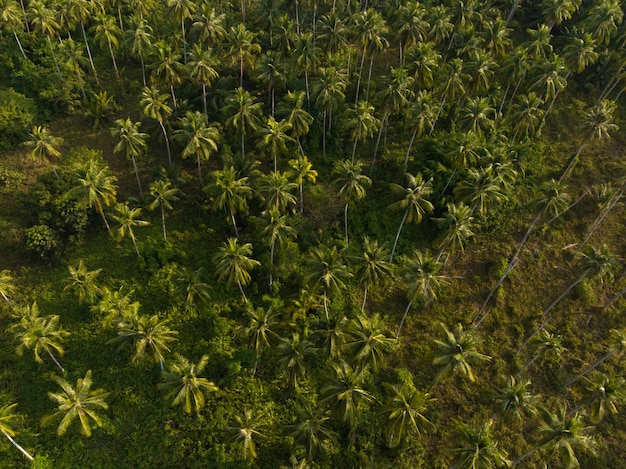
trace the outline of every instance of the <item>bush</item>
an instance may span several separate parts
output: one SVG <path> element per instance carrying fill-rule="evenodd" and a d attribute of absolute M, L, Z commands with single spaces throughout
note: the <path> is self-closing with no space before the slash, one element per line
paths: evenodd
<path fill-rule="evenodd" d="M 0 90 L 0 150 L 5 150 L 13 148 L 27 139 L 29 130 L 32 126 L 36 112 L 34 101 L 26 97 L 22 94 L 12 89 Z"/>
<path fill-rule="evenodd" d="M 36 225 L 26 230 L 26 242 L 28 249 L 34 251 L 42 258 L 49 258 L 54 256 L 57 252 L 60 246 L 60 241 L 55 231 L 47 225 Z"/>

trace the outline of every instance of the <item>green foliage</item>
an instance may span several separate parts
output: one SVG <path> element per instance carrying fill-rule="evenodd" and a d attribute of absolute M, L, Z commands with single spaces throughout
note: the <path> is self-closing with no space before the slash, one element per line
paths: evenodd
<path fill-rule="evenodd" d="M 53 229 L 46 225 L 40 224 L 25 230 L 26 242 L 28 249 L 34 252 L 41 258 L 52 258 L 56 256 L 61 245 L 61 242 L 57 234 Z"/>
<path fill-rule="evenodd" d="M 26 140 L 30 129 L 36 116 L 36 111 L 35 104 L 33 100 L 10 88 L 7 90 L 0 89 L 0 150 L 7 150 L 14 147 Z"/>

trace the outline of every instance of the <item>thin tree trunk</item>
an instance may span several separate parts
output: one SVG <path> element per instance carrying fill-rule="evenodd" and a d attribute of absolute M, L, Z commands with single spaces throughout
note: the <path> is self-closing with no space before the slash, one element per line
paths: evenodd
<path fill-rule="evenodd" d="M 566 296 L 567 296 L 572 289 L 583 280 L 586 278 L 589 272 L 586 269 L 577 280 L 573 283 L 555 300 L 553 302 L 548 308 L 543 311 L 542 316 L 543 317 L 557 304 Z"/>
<path fill-rule="evenodd" d="M 606 354 L 600 359 L 586 369 L 580 374 L 566 383 L 565 386 L 567 388 L 584 376 L 589 372 L 593 370 L 598 366 L 609 358 L 618 351 L 614 349 Z"/>
<path fill-rule="evenodd" d="M 515 467 L 516 466 L 527 457 L 534 451 L 536 450 L 536 447 L 534 447 L 529 450 L 525 452 L 525 453 L 512 463 L 511 467 Z"/>
<path fill-rule="evenodd" d="M 327 321 L 329 321 L 329 316 L 327 304 L 327 293 L 325 289 L 323 292 L 323 302 L 325 314 Z"/>
<path fill-rule="evenodd" d="M 515 88 L 514 89 L 513 94 L 512 94 L 509 102 L 512 103 L 522 82 L 525 77 L 526 73 L 526 71 L 524 71 L 524 72 L 520 78 L 519 78 Z"/>
<path fill-rule="evenodd" d="M 369 101 L 369 92 L 371 80 L 372 71 L 373 65 L 374 56 L 372 53 L 370 60 L 370 64 L 368 73 L 368 77 L 366 89 L 366 101 Z"/>
<path fill-rule="evenodd" d="M 15 30 L 12 31 L 12 32 L 22 54 L 24 59 L 27 59 L 27 57 L 17 34 Z"/>
<path fill-rule="evenodd" d="M 112 60 L 116 75 L 119 79 L 119 72 L 115 58 L 112 47 L 111 41 L 109 39 L 108 41 L 108 45 Z"/>
<path fill-rule="evenodd" d="M 362 313 L 365 309 L 365 307 L 367 300 L 368 290 L 368 286 L 367 284 L 364 288 L 364 292 L 362 305 L 361 309 Z"/>
<path fill-rule="evenodd" d="M 197 164 L 199 176 L 199 181 L 202 182 L 201 164 L 201 162 L 199 154 L 196 155 L 197 159 Z"/>
<path fill-rule="evenodd" d="M 498 281 L 485 300 L 482 305 L 478 312 L 472 321 L 473 324 L 480 316 L 481 318 L 473 327 L 478 327 L 482 322 L 486 318 L 487 314 L 481 317 L 483 311 L 489 301 L 493 295 L 501 285 L 511 271 L 515 268 L 519 261 L 519 260 L 515 258 L 510 261 L 504 273 Z"/>
<path fill-rule="evenodd" d="M 118 6 L 117 10 L 118 14 L 118 19 L 121 31 L 124 32 L 124 26 L 122 18 L 121 8 Z"/>
<path fill-rule="evenodd" d="M 161 371 L 163 374 L 164 370 L 164 363 L 162 358 L 159 358 L 159 362 Z"/>
<path fill-rule="evenodd" d="M 346 250 L 348 247 L 349 242 L 348 235 L 348 211 L 349 203 L 346 203 L 344 210 L 344 218 L 345 234 L 346 246 Z"/>
<path fill-rule="evenodd" d="M 167 241 L 167 237 L 165 221 L 165 214 L 163 202 L 161 202 L 161 206 L 162 222 L 163 233 L 164 237 L 164 241 Z"/>
<path fill-rule="evenodd" d="M 84 23 L 81 20 L 81 28 L 88 55 L 88 56 L 93 73 L 97 84 L 99 85 L 99 82 L 96 69 L 93 60 L 89 44 L 87 39 L 86 32 L 84 27 Z M 145 85 L 145 72 L 144 74 L 144 87 Z"/>
<path fill-rule="evenodd" d="M 273 239 L 271 243 L 270 256 L 270 268 L 269 285 L 271 289 L 273 282 L 273 271 L 274 257 L 275 243 L 275 239 Z"/>
<path fill-rule="evenodd" d="M 541 353 L 542 352 L 539 352 L 527 363 L 523 366 L 523 368 L 519 370 L 517 374 L 516 373 L 515 378 L 519 377 L 522 373 L 526 370 L 540 357 Z"/>
<path fill-rule="evenodd" d="M 302 181 L 299 185 L 300 204 L 300 213 L 303 214 L 303 185 Z"/>
<path fill-rule="evenodd" d="M 207 101 L 206 90 L 206 84 L 202 82 L 203 103 L 203 107 L 205 116 L 206 115 L 208 115 Z"/>
<path fill-rule="evenodd" d="M 408 207 L 403 217 L 397 233 L 395 239 L 390 256 L 389 262 L 392 262 L 395 251 L 400 234 L 406 219 L 409 212 Z"/>
<path fill-rule="evenodd" d="M 505 92 L 500 105 L 499 108 L 498 112 L 496 116 L 496 120 L 498 115 L 501 115 L 504 104 L 506 100 L 507 95 L 510 88 L 510 83 L 506 86 Z"/>
<path fill-rule="evenodd" d="M 107 220 L 102 207 L 98 199 L 96 199 L 95 202 L 96 206 L 96 210 L 101 216 L 104 222 L 106 227 L 109 234 L 110 235 L 112 234 L 110 226 Z"/>
<path fill-rule="evenodd" d="M 21 0 L 20 1 L 21 8 L 23 12 L 23 17 L 25 22 L 25 26 L 28 33 L 30 33 L 31 32 L 28 20 L 28 16 L 25 7 L 24 2 L 25 1 Z"/>
<path fill-rule="evenodd" d="M 174 109 L 176 109 L 178 108 L 177 103 L 176 94 L 175 96 L 174 86 L 172 85 L 170 85 L 170 89 L 173 101 Z"/>
<path fill-rule="evenodd" d="M 601 215 L 600 215 L 587 235 L 581 244 L 580 249 L 582 249 L 590 238 L 597 228 L 606 217 L 612 209 L 619 201 L 622 197 L 624 190 L 623 191 L 624 184 L 615 192 L 620 191 L 614 198 L 614 199 Z"/>
<path fill-rule="evenodd" d="M 245 303 L 248 303 L 248 300 L 246 296 L 240 281 L 237 281 L 238 286 L 243 297 Z"/>
<path fill-rule="evenodd" d="M 20 445 L 4 430 L 2 430 L 4 429 L 0 430 L 4 435 L 25 457 L 31 461 L 33 461 L 34 458 Z"/>
<path fill-rule="evenodd" d="M 510 10 L 506 20 L 505 27 L 505 28 L 508 27 L 508 26 L 514 15 L 519 5 L 520 1 L 521 0 L 515 0 Z"/>
<path fill-rule="evenodd" d="M 235 232 L 237 238 L 239 239 L 239 234 L 235 218 L 234 213 L 231 208 L 230 212 L 231 216 L 231 218 Z"/>
<path fill-rule="evenodd" d="M 326 109 L 324 109 L 323 114 L 323 133 L 322 137 L 323 149 L 323 156 L 326 157 L 326 129 L 327 113 Z"/>
<path fill-rule="evenodd" d="M 49 355 L 58 368 L 60 369 L 62 373 L 65 373 L 65 370 L 56 358 L 49 349 L 47 350 L 46 350 Z"/>
<path fill-rule="evenodd" d="M 451 183 L 453 178 L 455 175 L 458 169 L 458 165 L 456 166 L 455 166 L 453 171 L 450 176 L 443 190 L 442 189 L 442 194 L 445 193 L 445 192 Z"/>
<path fill-rule="evenodd" d="M 63 79 L 57 60 L 53 50 L 52 42 L 49 36 L 47 36 L 46 35 L 49 46 L 53 60 L 56 69 L 60 79 L 63 80 Z"/>
<path fill-rule="evenodd" d="M 241 143 L 242 159 L 245 159 L 245 145 L 244 138 L 244 134 L 242 131 L 241 138 Z"/>
<path fill-rule="evenodd" d="M 142 71 L 142 77 L 143 85 L 146 86 L 146 81 L 145 64 L 143 56 L 143 53 L 140 52 L 140 60 Z"/>
<path fill-rule="evenodd" d="M 355 97 L 355 105 L 358 104 L 359 91 L 360 87 L 361 80 L 363 67 L 366 53 L 366 46 L 364 46 L 361 61 L 358 77 L 357 81 Z M 349 68 L 348 71 L 349 73 Z"/>
<path fill-rule="evenodd" d="M 133 243 L 134 248 L 138 256 L 138 258 L 141 258 L 141 256 L 139 252 L 135 237 L 134 236 L 131 231 L 130 236 Z"/>
<path fill-rule="evenodd" d="M 181 26 L 183 37 L 183 43 L 184 53 L 183 58 L 185 66 L 187 63 L 187 52 L 186 35 L 184 22 L 184 18 L 181 18 Z"/>
<path fill-rule="evenodd" d="M 409 311 L 413 303 L 413 300 L 410 300 L 409 304 L 408 304 L 400 323 L 396 334 L 396 339 L 398 339 L 402 328 Z"/>
<path fill-rule="evenodd" d="M 170 144 L 166 129 L 162 120 L 160 118 L 159 123 L 165 138 L 169 166 L 172 167 L 172 163 L 171 154 Z"/>
<path fill-rule="evenodd" d="M 560 184 L 565 178 L 569 173 L 574 166 L 576 162 L 578 157 L 587 144 L 585 140 L 578 148 L 576 152 L 570 160 L 559 178 L 557 182 Z"/>
<path fill-rule="evenodd" d="M 420 126 L 416 126 L 412 134 L 407 150 L 405 157 L 404 163 L 404 167 L 406 170 L 408 163 L 409 155 L 418 131 Z"/>
<path fill-rule="evenodd" d="M 138 170 L 136 162 L 134 155 L 130 154 L 131 157 L 137 181 L 141 197 L 143 200 L 143 193 L 138 172 Z"/>
<path fill-rule="evenodd" d="M 375 162 L 379 145 L 385 124 L 388 118 L 389 114 L 389 110 L 387 109 L 386 109 L 382 119 L 377 138 L 376 142 L 373 156 L 371 164 L 370 171 L 372 170 L 375 163 Z"/>
<path fill-rule="evenodd" d="M 623 296 L 626 292 L 626 288 L 623 289 L 603 306 L 602 311 L 606 310 L 607 309 L 616 301 Z"/>
<path fill-rule="evenodd" d="M 78 64 L 76 69 L 77 75 L 78 78 L 81 91 L 81 93 L 85 101 L 87 99 L 86 95 L 82 78 Z"/>

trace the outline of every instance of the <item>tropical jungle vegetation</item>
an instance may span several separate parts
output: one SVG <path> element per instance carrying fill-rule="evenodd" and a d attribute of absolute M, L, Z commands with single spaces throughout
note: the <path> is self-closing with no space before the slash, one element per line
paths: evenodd
<path fill-rule="evenodd" d="M 624 192 L 626 188 L 626 21 L 620 0 L 301 0 L 0 0 L 0 465 L 4 468 L 242 468 L 619 468 L 626 462 L 626 368 Z"/>

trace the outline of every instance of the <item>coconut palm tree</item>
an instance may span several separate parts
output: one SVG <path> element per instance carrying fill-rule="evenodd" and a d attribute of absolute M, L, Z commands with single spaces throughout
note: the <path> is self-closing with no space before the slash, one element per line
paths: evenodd
<path fill-rule="evenodd" d="M 251 198 L 253 193 L 252 189 L 248 184 L 248 177 L 239 177 L 238 173 L 232 165 L 221 170 L 213 171 L 214 183 L 207 187 L 209 191 L 216 193 L 216 197 L 213 202 L 213 209 L 222 209 L 227 208 L 229 211 L 237 239 L 239 234 L 234 214 L 238 211 L 247 211 L 248 206 L 247 199 Z"/>
<path fill-rule="evenodd" d="M 153 119 L 157 120 L 164 136 L 167 151 L 169 166 L 172 166 L 170 143 L 167 131 L 164 122 L 172 113 L 173 111 L 168 102 L 169 100 L 169 95 L 161 92 L 154 84 L 149 87 L 144 87 L 141 94 L 140 103 L 144 115 Z"/>
<path fill-rule="evenodd" d="M 207 50 L 203 48 L 200 44 L 197 43 L 193 45 L 189 63 L 187 64 L 190 78 L 191 78 L 202 86 L 203 103 L 204 114 L 208 114 L 207 103 L 207 95 L 206 90 L 208 86 L 211 86 L 212 82 L 218 78 L 219 74 L 215 67 L 217 66 L 218 62 L 211 49 Z"/>
<path fill-rule="evenodd" d="M 124 119 L 119 119 L 115 121 L 116 127 L 111 129 L 111 135 L 120 140 L 114 148 L 114 153 L 123 152 L 127 158 L 132 161 L 141 197 L 143 198 L 143 193 L 140 180 L 136 159 L 144 154 L 147 149 L 146 139 L 148 135 L 139 131 L 139 127 L 141 126 L 141 122 L 134 122 L 130 118 Z"/>
<path fill-rule="evenodd" d="M 429 405 L 433 403 L 435 399 L 431 398 L 429 394 L 417 390 L 412 383 L 391 384 L 387 383 L 382 383 L 388 393 L 387 403 L 380 410 L 379 415 L 384 419 L 385 435 L 387 444 L 390 448 L 397 447 L 402 441 L 406 437 L 414 434 L 419 436 L 423 432 L 434 432 L 436 429 L 435 425 L 431 423 L 425 415 Z"/>
<path fill-rule="evenodd" d="M 314 119 L 312 115 L 304 109 L 304 105 L 305 93 L 301 91 L 289 91 L 278 104 L 277 111 L 277 115 L 283 118 L 291 125 L 290 131 L 290 135 L 298 143 L 302 156 L 304 156 L 304 150 L 301 142 L 301 138 L 306 136 L 310 132 L 310 127 L 313 123 Z"/>
<path fill-rule="evenodd" d="M 197 7 L 196 3 L 191 0 L 167 0 L 166 5 L 171 10 L 181 26 L 183 44 L 184 52 L 183 56 L 186 64 L 187 55 L 186 44 L 187 45 L 185 24 L 186 20 L 191 20 L 195 13 L 196 13 Z"/>
<path fill-rule="evenodd" d="M 599 424 L 607 413 L 614 415 L 618 413 L 617 406 L 626 403 L 626 381 L 622 377 L 600 373 L 595 373 L 589 378 L 585 377 L 586 396 L 580 407 L 585 406 L 590 406 L 589 412 L 590 422 L 594 424 Z"/>
<path fill-rule="evenodd" d="M 363 368 L 370 367 L 375 374 L 379 369 L 379 366 L 383 363 L 386 356 L 393 348 L 396 344 L 397 340 L 386 335 L 386 325 L 384 319 L 380 314 L 376 313 L 369 317 L 362 312 L 354 318 L 349 323 L 347 332 L 348 336 L 344 344 L 344 349 L 346 350 L 351 362 L 357 367 Z"/>
<path fill-rule="evenodd" d="M 142 82 L 144 86 L 147 86 L 146 76 L 145 57 L 146 54 L 152 46 L 153 39 L 153 29 L 147 21 L 140 18 L 135 27 L 135 29 L 126 31 L 126 38 L 130 45 L 130 50 L 131 54 L 139 56 L 141 64 L 142 76 Z"/>
<path fill-rule="evenodd" d="M 347 249 L 349 243 L 348 232 L 348 209 L 350 202 L 355 202 L 364 198 L 366 194 L 366 188 L 371 185 L 371 179 L 362 174 L 362 163 L 344 160 L 336 162 L 333 169 L 333 173 L 336 177 L 333 182 L 338 191 L 338 193 L 345 203 L 344 214 L 345 237 Z"/>
<path fill-rule="evenodd" d="M 14 282 L 14 280 L 11 274 L 11 270 L 5 269 L 0 272 L 0 296 L 12 307 L 12 303 L 9 298 L 14 292 L 16 288 Z"/>
<path fill-rule="evenodd" d="M 626 329 L 624 330 L 612 329 L 610 332 L 608 352 L 578 375 L 567 382 L 565 388 L 569 387 L 588 373 L 596 368 L 602 363 L 612 356 L 620 357 L 622 355 L 626 352 Z"/>
<path fill-rule="evenodd" d="M 56 393 L 49 392 L 48 397 L 57 404 L 57 411 L 52 414 L 45 416 L 42 420 L 43 427 L 60 418 L 61 418 L 57 431 L 58 436 L 63 436 L 74 420 L 78 419 L 80 423 L 80 432 L 87 437 L 91 436 L 91 428 L 94 423 L 100 428 L 103 423 L 101 418 L 98 414 L 98 410 L 102 409 L 104 410 L 108 409 L 108 405 L 105 400 L 109 394 L 102 389 L 98 389 L 92 390 L 92 373 L 89 369 L 83 378 L 78 378 L 75 388 L 67 381 L 59 377 L 53 377 L 54 381 L 62 388 L 62 392 Z"/>
<path fill-rule="evenodd" d="M 35 0 L 28 3 L 28 11 L 33 32 L 42 34 L 46 37 L 54 64 L 58 75 L 61 80 L 63 79 L 54 51 L 51 38 L 56 38 L 61 27 L 56 18 L 57 14 L 57 9 L 55 4 L 49 4 L 40 0 Z"/>
<path fill-rule="evenodd" d="M 353 144 L 351 162 L 354 163 L 355 159 L 357 144 L 361 141 L 365 141 L 368 137 L 371 138 L 380 125 L 380 120 L 374 116 L 374 107 L 366 101 L 359 101 L 354 107 L 347 110 L 347 117 L 344 122 L 345 127 L 350 130 L 350 135 L 354 143 Z"/>
<path fill-rule="evenodd" d="M 292 126 L 290 123 L 284 120 L 277 121 L 272 117 L 270 116 L 267 121 L 266 126 L 260 129 L 261 138 L 258 143 L 257 146 L 260 150 L 267 149 L 272 157 L 274 166 L 274 172 L 277 172 L 277 160 L 279 155 L 287 153 L 287 143 L 294 140 L 287 134 Z"/>
<path fill-rule="evenodd" d="M 244 409 L 243 414 L 234 416 L 235 425 L 226 427 L 226 431 L 230 433 L 232 441 L 242 441 L 242 456 L 244 460 L 257 457 L 256 449 L 253 437 L 260 437 L 264 436 L 258 430 L 264 426 L 265 416 L 261 413 L 254 414 L 250 409 Z"/>
<path fill-rule="evenodd" d="M 316 170 L 312 169 L 312 164 L 306 156 L 302 155 L 296 159 L 289 160 L 288 163 L 292 171 L 292 174 L 295 178 L 294 182 L 298 185 L 299 189 L 300 207 L 300 212 L 302 215 L 304 206 L 303 201 L 303 189 L 304 181 L 315 183 L 318 173 Z"/>
<path fill-rule="evenodd" d="M 225 124 L 234 128 L 241 138 L 241 149 L 242 157 L 245 157 L 245 139 L 247 135 L 257 130 L 261 126 L 262 103 L 256 102 L 250 93 L 239 86 L 228 99 L 224 108 L 224 113 L 229 116 Z"/>
<path fill-rule="evenodd" d="M 320 63 L 321 59 L 322 50 L 316 46 L 312 31 L 311 32 L 298 33 L 295 50 L 292 52 L 295 56 L 295 62 L 299 69 L 304 72 L 305 80 L 305 86 L 307 102 L 310 107 L 310 96 L 309 73 L 314 72 Z"/>
<path fill-rule="evenodd" d="M 270 339 L 276 339 L 279 337 L 273 329 L 279 324 L 279 313 L 273 308 L 256 308 L 250 307 L 245 310 L 249 320 L 248 326 L 239 329 L 242 335 L 248 338 L 250 345 L 254 348 L 255 354 L 255 364 L 252 375 L 256 374 L 259 360 L 263 349 L 270 346 Z"/>
<path fill-rule="evenodd" d="M 533 416 L 537 414 L 537 405 L 540 400 L 540 396 L 531 392 L 530 388 L 532 384 L 531 380 L 519 381 L 514 376 L 499 376 L 497 383 L 493 388 L 493 392 L 489 393 L 489 398 L 498 405 L 498 412 L 501 421 L 506 422 L 512 415 L 519 421 L 523 421 L 524 416 Z"/>
<path fill-rule="evenodd" d="M 237 238 L 229 238 L 218 250 L 213 259 L 216 268 L 216 272 L 219 281 L 226 281 L 226 285 L 229 289 L 233 284 L 237 284 L 245 303 L 249 302 L 242 287 L 249 284 L 251 280 L 250 272 L 253 268 L 261 265 L 260 262 L 249 257 L 252 253 L 252 243 L 238 244 Z"/>
<path fill-rule="evenodd" d="M 342 311 L 332 310 L 327 317 L 319 317 L 313 324 L 313 336 L 318 340 L 319 348 L 325 352 L 326 357 L 330 360 L 336 360 L 341 358 L 344 343 L 348 340 L 348 330 L 349 322 L 345 315 Z"/>
<path fill-rule="evenodd" d="M 298 332 L 293 332 L 290 338 L 281 338 L 276 350 L 277 354 L 277 359 L 276 363 L 278 367 L 282 372 L 285 378 L 285 382 L 293 384 L 294 389 L 298 389 L 298 379 L 302 380 L 305 377 L 307 369 L 307 361 L 315 355 L 315 350 L 312 343 L 305 338 L 302 338 Z"/>
<path fill-rule="evenodd" d="M 268 174 L 261 176 L 258 181 L 257 190 L 260 195 L 264 198 L 263 203 L 267 210 L 275 209 L 282 214 L 289 208 L 297 206 L 297 198 L 292 193 L 297 187 L 297 183 L 289 181 L 289 175 L 287 172 L 273 171 Z"/>
<path fill-rule="evenodd" d="M 64 139 L 60 137 L 56 137 L 51 134 L 47 128 L 40 126 L 34 126 L 30 134 L 30 139 L 24 143 L 27 149 L 31 150 L 30 156 L 35 160 L 50 164 L 55 175 L 59 178 L 54 165 L 51 161 L 51 158 L 59 159 L 61 155 L 59 148 L 62 144 Z"/>
<path fill-rule="evenodd" d="M 68 268 L 70 275 L 68 282 L 64 290 L 73 290 L 77 292 L 79 304 L 82 304 L 86 299 L 88 303 L 93 303 L 100 292 L 100 289 L 97 284 L 97 279 L 102 269 L 98 269 L 93 271 L 89 271 L 83 259 L 80 259 L 77 268 L 69 264 Z"/>
<path fill-rule="evenodd" d="M 175 266 L 174 277 L 173 275 L 174 285 L 173 293 L 185 297 L 185 310 L 189 311 L 193 307 L 197 304 L 201 304 L 210 300 L 210 296 L 211 286 L 204 281 L 205 273 L 205 269 L 202 267 L 194 271 L 184 267 Z"/>
<path fill-rule="evenodd" d="M 407 188 L 394 183 L 390 183 L 390 190 L 401 199 L 391 204 L 389 208 L 394 210 L 397 209 L 404 210 L 404 214 L 397 233 L 394 242 L 390 256 L 389 262 L 393 262 L 393 257 L 401 231 L 405 223 L 420 223 L 424 215 L 432 213 L 434 209 L 433 204 L 427 198 L 433 193 L 432 184 L 432 178 L 428 180 L 424 180 L 421 173 L 418 173 L 414 176 L 406 172 Z"/>
<path fill-rule="evenodd" d="M 363 68 L 366 56 L 369 49 L 371 57 L 371 64 L 373 64 L 374 54 L 376 50 L 381 51 L 390 45 L 384 36 L 388 31 L 388 27 L 384 18 L 381 14 L 373 8 L 367 8 L 355 14 L 353 21 L 352 28 L 354 32 L 356 45 L 362 49 L 358 78 L 356 86 L 355 105 L 359 102 L 359 97 L 360 85 L 362 80 Z M 367 88 L 369 91 L 369 78 Z"/>
<path fill-rule="evenodd" d="M 202 183 L 201 161 L 208 161 L 212 153 L 217 151 L 220 134 L 218 128 L 214 125 L 209 125 L 207 116 L 197 111 L 187 111 L 183 117 L 179 120 L 181 128 L 175 131 L 175 135 L 180 136 L 181 140 L 185 142 L 185 146 L 182 152 L 182 157 L 186 158 L 190 156 L 195 156 L 197 164 L 199 179 Z"/>
<path fill-rule="evenodd" d="M 486 216 L 488 206 L 494 203 L 500 202 L 506 199 L 506 195 L 503 186 L 503 180 L 494 171 L 494 166 L 490 164 L 485 167 L 480 169 L 471 168 L 468 172 L 468 177 L 460 182 L 453 191 L 455 197 L 459 202 L 471 204 L 472 213 L 477 210 L 480 216 Z"/>
<path fill-rule="evenodd" d="M 223 13 L 218 13 L 213 5 L 202 3 L 200 7 L 193 19 L 194 21 L 191 26 L 191 30 L 192 36 L 195 36 L 196 41 L 203 44 L 208 47 L 213 47 L 226 37 L 226 30 L 224 26 L 226 15 Z"/>
<path fill-rule="evenodd" d="M 427 128 L 431 131 L 434 126 L 434 110 L 432 106 L 432 93 L 428 90 L 420 90 L 417 94 L 415 98 L 409 105 L 407 112 L 407 122 L 414 122 L 413 132 L 411 136 L 405 157 L 404 168 L 407 167 L 409 158 L 415 139 L 421 138 Z"/>
<path fill-rule="evenodd" d="M 143 358 L 147 351 L 151 354 L 155 363 L 159 363 L 161 371 L 164 372 L 164 353 L 170 351 L 168 344 L 177 340 L 178 332 L 169 328 L 167 319 L 162 319 L 157 315 L 151 316 L 137 316 L 129 322 L 121 323 L 118 337 L 113 340 L 121 343 L 120 348 L 130 345 L 134 346 L 134 353 L 132 359 L 135 362 Z"/>
<path fill-rule="evenodd" d="M 268 98 L 271 108 L 271 116 L 275 117 L 276 97 L 276 90 L 280 88 L 284 88 L 286 84 L 286 75 L 281 71 L 280 62 L 280 56 L 276 51 L 270 50 L 261 55 L 259 63 L 257 66 L 257 72 L 256 79 L 267 88 Z"/>
<path fill-rule="evenodd" d="M 472 365 L 485 361 L 490 361 L 491 357 L 476 351 L 481 342 L 473 331 L 465 331 L 459 322 L 451 332 L 442 322 L 440 324 L 444 332 L 444 340 L 433 340 L 438 350 L 436 351 L 432 362 L 440 368 L 435 381 L 436 382 L 457 372 L 467 377 L 471 382 L 475 382 L 475 376 L 472 369 Z"/>
<path fill-rule="evenodd" d="M 0 431 L 28 460 L 33 461 L 34 458 L 20 445 L 13 438 L 17 433 L 13 425 L 19 418 L 18 414 L 14 413 L 14 411 L 18 404 L 16 403 L 0 406 Z"/>
<path fill-rule="evenodd" d="M 96 304 L 90 307 L 90 310 L 100 321 L 103 326 L 110 329 L 118 329 L 123 324 L 132 322 L 138 316 L 139 312 L 140 304 L 132 299 L 133 290 L 124 294 L 122 289 L 111 291 L 106 285 L 102 290 L 100 301 Z"/>
<path fill-rule="evenodd" d="M 270 246 L 270 273 L 269 284 L 271 289 L 273 282 L 273 275 L 275 251 L 277 246 L 282 246 L 288 239 L 297 237 L 297 232 L 293 227 L 289 225 L 289 217 L 286 215 L 282 215 L 280 211 L 276 208 L 271 208 L 262 213 L 266 225 L 261 234 L 265 239 L 269 240 Z"/>
<path fill-rule="evenodd" d="M 29 307 L 27 306 L 20 314 L 18 322 L 11 325 L 8 329 L 9 332 L 13 333 L 16 341 L 18 341 L 17 352 L 21 357 L 25 349 L 33 350 L 35 361 L 43 364 L 42 353 L 47 353 L 56 366 L 64 373 L 65 371 L 55 355 L 64 356 L 64 350 L 62 343 L 71 333 L 59 327 L 60 316 L 56 315 L 43 316 L 39 316 L 40 312 L 36 301 Z"/>
<path fill-rule="evenodd" d="M 174 360 L 168 363 L 168 371 L 164 376 L 164 383 L 159 384 L 158 387 L 167 391 L 166 399 L 174 398 L 171 404 L 173 406 L 182 405 L 184 412 L 189 413 L 193 410 L 198 416 L 200 411 L 205 405 L 205 401 L 209 393 L 218 391 L 218 387 L 207 379 L 199 376 L 203 373 L 208 363 L 209 359 L 208 355 L 203 355 L 200 359 L 198 363 L 193 363 L 176 352 Z"/>
<path fill-rule="evenodd" d="M 84 100 L 87 100 L 83 78 L 82 67 L 87 63 L 87 59 L 83 56 L 83 48 L 81 44 L 71 39 L 67 39 L 60 45 L 61 59 L 61 65 L 70 72 L 74 72 L 78 79 L 82 95 Z"/>
<path fill-rule="evenodd" d="M 179 200 L 178 194 L 180 193 L 180 190 L 172 186 L 171 181 L 161 179 L 151 183 L 149 189 L 152 200 L 148 207 L 152 211 L 160 207 L 161 214 L 164 240 L 167 241 L 167 235 L 165 221 L 165 210 L 172 210 L 172 202 Z"/>
<path fill-rule="evenodd" d="M 117 26 L 115 18 L 102 12 L 95 16 L 96 23 L 92 28 L 94 34 L 94 38 L 103 48 L 105 44 L 109 47 L 108 48 L 117 77 L 119 78 L 119 71 L 115 57 L 114 50 L 119 48 L 122 35 L 122 30 Z"/>
<path fill-rule="evenodd" d="M 503 449 L 498 447 L 498 443 L 494 441 L 492 431 L 493 421 L 489 420 L 484 424 L 477 428 L 473 427 L 461 422 L 455 422 L 456 437 L 449 448 L 454 458 L 452 467 L 456 469 L 491 469 L 509 467 L 510 462 L 507 458 L 507 452 Z"/>
<path fill-rule="evenodd" d="M 347 76 L 345 72 L 335 67 L 330 66 L 328 67 L 320 67 L 316 80 L 313 84 L 313 91 L 316 96 L 316 105 L 322 109 L 322 144 L 324 156 L 326 152 L 327 132 L 331 131 L 332 123 L 332 112 L 337 109 L 341 101 L 345 99 L 345 91 L 347 84 Z"/>
<path fill-rule="evenodd" d="M 233 65 L 238 65 L 240 73 L 240 81 L 239 86 L 243 89 L 243 79 L 245 66 L 253 69 L 256 60 L 256 56 L 260 54 L 262 50 L 261 45 L 257 42 L 257 34 L 250 30 L 248 30 L 244 24 L 240 23 L 231 27 L 227 35 L 227 42 L 229 46 L 228 55 Z"/>
<path fill-rule="evenodd" d="M 437 240 L 437 245 L 442 248 L 437 257 L 438 261 L 446 248 L 450 253 L 457 249 L 464 250 L 464 245 L 465 241 L 474 235 L 471 227 L 473 220 L 470 207 L 462 204 L 447 203 L 447 210 L 441 218 L 432 218 L 438 226 L 443 229 Z"/>
<path fill-rule="evenodd" d="M 173 102 L 174 109 L 178 109 L 178 104 L 174 87 L 182 82 L 183 78 L 184 65 L 180 61 L 181 56 L 180 51 L 174 48 L 163 40 L 159 40 L 154 44 L 153 51 L 152 75 L 151 80 L 153 79 L 162 83 L 169 87 Z"/>
<path fill-rule="evenodd" d="M 563 353 L 567 350 L 561 343 L 561 336 L 552 334 L 544 329 L 529 342 L 537 352 L 518 372 L 515 376 L 517 378 L 535 362 L 540 358 L 543 360 L 558 361 Z"/>
<path fill-rule="evenodd" d="M 17 1 L 13 0 L 3 0 L 0 4 L 0 23 L 5 30 L 12 32 L 24 59 L 26 60 L 27 58 L 21 42 L 16 30 L 23 31 L 26 18 Z"/>
<path fill-rule="evenodd" d="M 330 417 L 327 411 L 317 406 L 306 403 L 299 403 L 295 405 L 296 418 L 296 422 L 285 427 L 290 436 L 292 436 L 295 444 L 299 444 L 304 446 L 307 452 L 307 457 L 309 461 L 318 460 L 317 457 L 326 454 L 326 447 L 324 442 L 328 442 L 332 445 L 338 445 L 338 435 L 328 424 Z"/>
<path fill-rule="evenodd" d="M 361 256 L 354 258 L 359 266 L 356 276 L 364 290 L 361 311 L 364 311 L 369 288 L 372 286 L 376 287 L 381 283 L 391 279 L 393 275 L 393 267 L 391 263 L 386 261 L 388 253 L 388 249 L 385 244 L 379 245 L 378 241 L 365 237 L 363 241 L 363 250 Z"/>
<path fill-rule="evenodd" d="M 150 225 L 150 223 L 144 220 L 137 219 L 141 214 L 142 208 L 131 208 L 128 203 L 117 203 L 114 207 L 114 213 L 111 214 L 111 217 L 117 224 L 114 230 L 118 243 L 128 234 L 132 242 L 138 257 L 141 257 L 137 244 L 133 228 Z"/>
<path fill-rule="evenodd" d="M 111 172 L 106 163 L 95 158 L 89 158 L 89 159 L 76 165 L 74 169 L 78 184 L 73 190 L 77 195 L 79 208 L 94 208 L 101 217 L 110 235 L 111 230 L 104 212 L 104 208 L 116 203 L 117 183 L 117 178 Z"/>
<path fill-rule="evenodd" d="M 331 249 L 323 243 L 317 247 L 312 249 L 305 261 L 307 267 L 305 275 L 305 280 L 307 284 L 311 285 L 312 289 L 316 289 L 321 286 L 323 290 L 324 309 L 328 320 L 327 298 L 328 294 L 336 292 L 345 288 L 345 281 L 352 276 L 341 257 L 335 245 Z"/>

